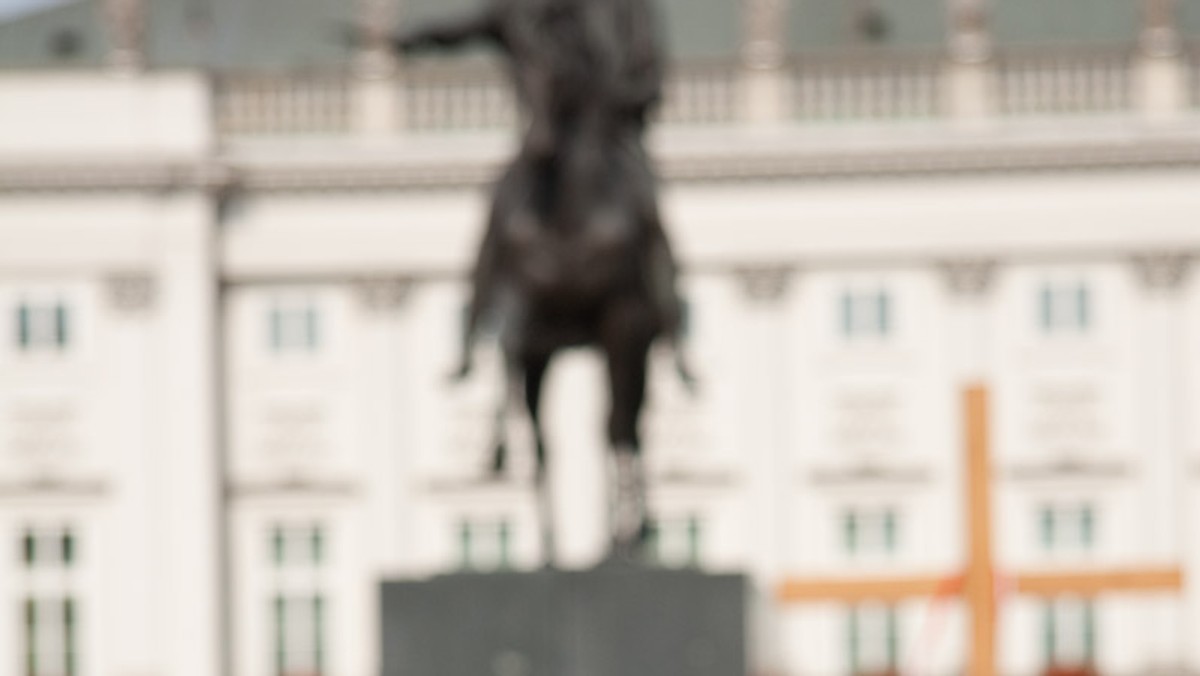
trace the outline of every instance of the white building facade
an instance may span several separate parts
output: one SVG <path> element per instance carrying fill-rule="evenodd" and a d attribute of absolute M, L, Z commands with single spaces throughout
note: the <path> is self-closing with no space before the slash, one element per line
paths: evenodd
<path fill-rule="evenodd" d="M 676 72 L 654 149 L 664 177 L 663 206 L 685 273 L 689 345 L 703 383 L 692 397 L 657 363 L 645 425 L 656 549 L 663 564 L 749 574 L 753 675 L 962 673 L 971 647 L 967 606 L 950 590 L 889 602 L 784 603 L 778 589 L 793 578 L 955 576 L 967 562 L 962 390 L 971 383 L 989 389 L 999 674 L 1200 672 L 1200 416 L 1200 275 L 1189 274 L 1200 245 L 1200 64 L 1182 38 L 1191 10 L 1151 0 L 1127 50 L 997 50 L 974 2 L 950 3 L 946 48 L 938 55 L 786 59 L 781 2 L 745 0 L 737 59 L 727 64 L 684 62 Z M 487 183 L 511 149 L 511 111 L 490 73 L 397 67 L 368 50 L 351 74 L 242 76 L 141 68 L 137 3 L 112 2 L 111 67 L 96 71 L 10 71 L 0 74 L 0 676 L 368 676 L 379 672 L 378 583 L 459 570 L 533 569 L 541 564 L 527 454 L 517 452 L 508 478 L 486 480 L 490 422 L 501 388 L 494 352 L 485 347 L 471 382 L 450 386 L 470 264 L 487 204 Z M 566 568 L 591 566 L 605 551 L 603 381 L 595 356 L 569 353 L 552 370 L 547 399 L 554 499 L 562 517 L 557 558 Z M 1045 598 L 1019 594 L 1011 580 L 1022 570 L 1096 570 L 1180 567 L 1182 589 Z"/>

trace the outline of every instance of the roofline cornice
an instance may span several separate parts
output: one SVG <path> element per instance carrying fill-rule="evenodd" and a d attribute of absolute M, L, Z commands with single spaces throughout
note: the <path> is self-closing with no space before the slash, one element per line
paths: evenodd
<path fill-rule="evenodd" d="M 1076 173 L 1102 171 L 1200 168 L 1200 138 L 1157 137 L 1151 140 L 1113 139 L 1099 142 L 958 144 L 953 147 L 928 147 L 800 150 L 789 152 L 756 151 L 661 154 L 657 162 L 663 180 L 677 184 L 832 180 L 857 181 L 995 174 Z M 418 162 L 403 159 L 363 162 L 350 153 L 341 161 L 246 161 L 219 155 L 189 160 L 133 160 L 111 161 L 76 159 L 16 162 L 0 161 L 0 193 L 43 192 L 218 190 L 232 188 L 253 192 L 340 192 L 457 189 L 488 185 L 502 168 L 494 159 Z"/>

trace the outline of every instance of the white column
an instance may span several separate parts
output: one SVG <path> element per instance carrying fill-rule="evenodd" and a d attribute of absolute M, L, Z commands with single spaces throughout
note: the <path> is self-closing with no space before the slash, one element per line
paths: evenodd
<path fill-rule="evenodd" d="M 746 122 L 764 124 L 782 122 L 787 118 L 790 108 L 788 99 L 791 89 L 785 62 L 786 52 L 786 24 L 787 6 L 784 0 L 742 0 L 743 26 L 743 38 L 740 57 L 742 119 Z"/>
<path fill-rule="evenodd" d="M 1153 121 L 1171 120 L 1187 109 L 1187 68 L 1183 57 L 1176 19 L 1176 0 L 1142 0 L 1143 22 L 1140 38 L 1136 72 L 1137 99 L 1139 107 L 1146 117 Z"/>
<path fill-rule="evenodd" d="M 160 562 L 164 553 L 154 543 L 157 510 L 153 500 L 153 485 L 157 478 L 152 471 L 158 450 L 152 442 L 151 400 L 155 379 L 152 358 L 153 352 L 152 327 L 156 316 L 154 279 L 146 275 L 124 275 L 105 280 L 106 328 L 105 398 L 103 405 L 107 422 L 106 454 L 111 456 L 113 482 L 110 553 L 112 575 L 96 593 L 104 597 L 101 607 L 108 609 L 105 625 L 98 628 L 106 645 L 109 666 L 119 673 L 150 674 L 162 672 L 163 651 L 156 639 L 156 598 L 172 593 L 164 583 Z"/>
<path fill-rule="evenodd" d="M 1141 392 L 1144 448 L 1136 449 L 1144 464 L 1144 482 L 1141 488 L 1146 507 L 1142 521 L 1145 564 L 1182 565 L 1183 543 L 1192 535 L 1185 531 L 1182 515 L 1187 508 L 1186 497 L 1187 454 L 1182 446 L 1185 436 L 1184 384 L 1181 378 L 1186 358 L 1181 290 L 1191 261 L 1185 254 L 1163 253 L 1140 257 L 1134 262 L 1143 284 L 1141 327 L 1143 338 L 1140 351 L 1144 355 Z M 1184 644 L 1190 637 L 1182 628 L 1182 606 L 1174 595 L 1152 602 L 1153 631 L 1148 633 L 1147 653 L 1162 660 L 1153 666 L 1169 670 L 1182 666 Z"/>
<path fill-rule="evenodd" d="M 739 275 L 747 306 L 745 315 L 748 325 L 743 384 L 744 402 L 741 411 L 741 434 L 749 515 L 751 583 L 750 617 L 753 627 L 750 651 L 758 662 L 751 665 L 756 673 L 776 673 L 784 668 L 783 609 L 776 602 L 775 591 L 788 572 L 785 568 L 790 502 L 787 495 L 795 476 L 789 473 L 794 464 L 788 462 L 791 406 L 789 375 L 793 372 L 789 365 L 788 307 L 787 298 L 793 274 L 787 267 L 742 270 Z"/>
<path fill-rule="evenodd" d="M 217 408 L 215 224 L 214 206 L 206 195 L 197 193 L 164 199 L 159 210 L 159 311 L 154 418 L 159 428 L 155 447 L 158 491 L 155 517 L 161 532 L 156 546 L 163 552 L 166 597 L 161 600 L 162 649 L 167 665 L 163 672 L 175 676 L 218 676 L 225 673 L 224 646 L 221 638 L 225 595 L 221 572 L 224 566 L 222 478 Z"/>
<path fill-rule="evenodd" d="M 946 67 L 946 95 L 945 104 L 947 113 L 954 119 L 971 124 L 976 124 L 992 115 L 995 105 L 995 80 L 992 38 L 988 29 L 986 0 L 948 0 L 949 58 Z"/>

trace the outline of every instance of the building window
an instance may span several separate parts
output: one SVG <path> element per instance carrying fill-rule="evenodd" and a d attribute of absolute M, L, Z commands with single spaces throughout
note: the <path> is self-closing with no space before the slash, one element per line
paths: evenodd
<path fill-rule="evenodd" d="M 880 604 L 862 604 L 852 607 L 847 614 L 847 638 L 848 660 L 851 674 L 876 676 L 897 673 L 899 660 L 899 625 L 896 608 Z"/>
<path fill-rule="evenodd" d="M 1096 516 L 1094 507 L 1087 503 L 1072 505 L 1044 505 L 1039 510 L 1038 519 L 1040 541 L 1044 552 L 1048 554 L 1085 554 L 1093 549 L 1096 537 Z"/>
<path fill-rule="evenodd" d="M 843 293 L 841 301 L 841 325 L 843 336 L 850 339 L 857 338 L 882 338 L 890 335 L 894 327 L 894 305 L 890 292 L 885 289 L 875 290 L 848 290 Z"/>
<path fill-rule="evenodd" d="M 1093 318 L 1093 305 L 1090 288 L 1083 282 L 1060 283 L 1045 282 L 1040 289 L 1039 310 L 1039 322 L 1043 332 L 1048 334 L 1061 333 L 1081 333 L 1089 329 Z"/>
<path fill-rule="evenodd" d="M 320 525 L 276 525 L 271 530 L 269 547 L 275 580 L 275 592 L 271 600 L 271 620 L 274 630 L 274 660 L 276 676 L 320 676 L 325 673 L 326 655 L 325 634 L 327 603 L 323 580 L 326 555 L 325 531 Z"/>
<path fill-rule="evenodd" d="M 851 558 L 890 558 L 897 551 L 899 536 L 899 524 L 897 512 L 890 507 L 880 509 L 847 509 L 842 516 L 844 552 Z"/>
<path fill-rule="evenodd" d="M 21 300 L 15 308 L 16 344 L 19 350 L 23 352 L 44 351 L 53 350 L 57 351 L 65 349 L 69 344 L 70 319 L 68 306 L 63 300 L 43 301 Z"/>
<path fill-rule="evenodd" d="M 647 550 L 658 565 L 673 568 L 697 567 L 701 564 L 702 521 L 694 515 L 685 518 L 671 519 L 652 519 L 649 524 Z"/>
<path fill-rule="evenodd" d="M 78 673 L 78 601 L 72 580 L 78 557 L 77 539 L 73 528 L 67 527 L 51 529 L 25 529 L 20 538 L 21 563 L 25 574 L 25 590 L 20 606 L 23 645 L 21 673 L 27 676 L 73 676 Z"/>
<path fill-rule="evenodd" d="M 272 352 L 279 353 L 314 352 L 320 347 L 321 331 L 320 311 L 316 302 L 311 298 L 278 298 L 273 301 L 268 311 L 268 329 L 269 345 Z"/>
<path fill-rule="evenodd" d="M 1071 597 L 1061 597 L 1045 602 L 1043 607 L 1042 628 L 1042 642 L 1047 671 L 1064 673 L 1086 671 L 1095 663 L 1097 642 L 1095 606 L 1093 600 Z"/>
<path fill-rule="evenodd" d="M 464 520 L 459 524 L 460 564 L 462 569 L 477 571 L 504 570 L 511 567 L 511 551 L 512 529 L 508 520 L 501 519 L 484 521 L 480 520 Z"/>

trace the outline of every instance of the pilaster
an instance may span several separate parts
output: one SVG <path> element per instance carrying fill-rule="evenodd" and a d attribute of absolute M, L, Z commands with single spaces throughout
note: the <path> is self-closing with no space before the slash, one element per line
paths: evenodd
<path fill-rule="evenodd" d="M 1175 565 L 1180 562 L 1188 536 L 1182 516 L 1187 493 L 1184 475 L 1188 455 L 1183 447 L 1185 436 L 1184 383 L 1181 377 L 1187 353 L 1184 335 L 1182 290 L 1192 264 L 1190 256 L 1180 252 L 1162 251 L 1135 257 L 1133 264 L 1142 288 L 1141 342 L 1139 351 L 1142 355 L 1140 391 L 1143 447 L 1135 450 L 1143 461 L 1144 470 L 1140 492 L 1143 506 L 1142 555 L 1149 559 L 1142 563 Z M 1147 639 L 1152 643 L 1147 652 L 1162 660 L 1157 666 L 1169 671 L 1181 667 L 1183 656 L 1182 607 L 1177 599 L 1155 599 L 1150 610 L 1156 631 Z"/>

